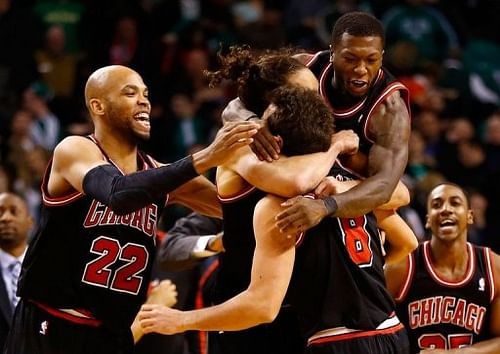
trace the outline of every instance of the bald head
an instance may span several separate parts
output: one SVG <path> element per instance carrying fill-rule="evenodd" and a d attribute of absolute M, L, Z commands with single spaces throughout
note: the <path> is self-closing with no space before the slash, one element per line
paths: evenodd
<path fill-rule="evenodd" d="M 119 81 L 121 79 L 130 75 L 135 75 L 139 76 L 139 74 L 133 70 L 127 67 L 119 65 L 113 65 L 109 66 L 103 67 L 93 72 L 88 79 L 85 88 L 85 101 L 88 108 L 90 100 L 94 98 L 98 99 L 102 98 L 112 85 L 116 85 Z"/>

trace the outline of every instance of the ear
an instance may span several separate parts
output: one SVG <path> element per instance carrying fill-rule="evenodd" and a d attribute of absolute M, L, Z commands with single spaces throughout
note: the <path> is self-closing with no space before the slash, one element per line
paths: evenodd
<path fill-rule="evenodd" d="M 280 150 L 283 146 L 283 141 L 282 137 L 278 135 L 279 136 L 275 136 L 274 138 L 278 144 L 280 148 Z"/>
<path fill-rule="evenodd" d="M 425 219 L 426 217 L 425 227 L 426 229 L 430 229 L 430 223 L 429 216 L 427 213 L 426 215 Z"/>
<path fill-rule="evenodd" d="M 472 225 L 474 222 L 474 214 L 472 210 L 470 208 L 467 213 L 467 223 L 468 225 Z"/>
<path fill-rule="evenodd" d="M 330 54 L 329 61 L 331 64 L 334 60 L 334 54 L 333 47 L 334 46 L 330 45 L 330 52 L 329 50 Z"/>
<path fill-rule="evenodd" d="M 102 102 L 99 99 L 93 98 L 89 100 L 89 108 L 92 113 L 96 115 L 103 115 L 104 113 L 104 106 Z"/>

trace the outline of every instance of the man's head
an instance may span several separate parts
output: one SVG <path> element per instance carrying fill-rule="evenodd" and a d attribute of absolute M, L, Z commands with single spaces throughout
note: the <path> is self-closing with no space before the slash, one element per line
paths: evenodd
<path fill-rule="evenodd" d="M 219 59 L 221 63 L 221 67 L 219 71 L 206 73 L 210 81 L 211 85 L 216 85 L 223 79 L 228 79 L 238 84 L 238 95 L 245 107 L 261 117 L 269 102 L 269 96 L 273 90 L 284 85 L 294 85 L 306 87 L 312 90 L 318 90 L 318 82 L 313 73 L 304 65 L 297 60 L 291 57 L 292 53 L 289 49 L 284 49 L 259 55 L 254 54 L 248 46 L 236 46 L 230 48 L 229 54 L 225 55 L 219 54 Z"/>
<path fill-rule="evenodd" d="M 30 229 L 34 223 L 29 213 L 26 203 L 18 196 L 11 193 L 5 192 L 0 194 L 0 247 L 6 251 L 10 251 L 20 246 L 26 245 Z"/>
<path fill-rule="evenodd" d="M 380 21 L 370 14 L 362 12 L 350 12 L 340 17 L 336 22 L 332 31 L 331 54 L 331 61 L 334 67 L 335 75 L 333 84 L 340 89 L 351 96 L 358 97 L 366 96 L 369 89 L 375 80 L 382 65 L 383 52 L 385 38 L 383 27 Z"/>
<path fill-rule="evenodd" d="M 457 185 L 452 183 L 444 183 L 435 187 L 428 195 L 427 205 L 426 228 L 430 229 L 433 236 L 443 241 L 453 241 L 462 237 L 465 241 L 467 237 L 467 229 L 468 225 L 473 223 L 473 215 L 469 205 L 468 199 L 463 189 Z"/>
<path fill-rule="evenodd" d="M 148 139 L 150 134 L 150 124 L 149 117 L 151 106 L 148 97 L 148 89 L 139 74 L 133 70 L 123 66 L 114 65 L 101 68 L 90 75 L 85 87 L 85 98 L 86 104 L 97 130 L 100 130 L 120 135 L 124 138 L 133 141 Z"/>
<path fill-rule="evenodd" d="M 263 119 L 267 119 L 268 128 L 272 134 L 280 137 L 282 141 L 282 153 L 288 156 L 305 154 L 323 151 L 327 151 L 331 143 L 331 137 L 334 132 L 333 117 L 331 112 L 317 92 L 306 88 L 290 86 L 284 86 L 273 91 L 270 100 L 272 103 L 264 113 Z"/>

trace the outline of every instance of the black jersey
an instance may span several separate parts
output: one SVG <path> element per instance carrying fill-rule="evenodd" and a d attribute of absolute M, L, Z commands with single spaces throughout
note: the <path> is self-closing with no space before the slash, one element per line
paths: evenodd
<path fill-rule="evenodd" d="M 490 338 L 489 330 L 490 316 L 490 305 L 495 295 L 492 260 L 489 249 L 467 243 L 467 250 L 469 257 L 467 269 L 463 279 L 456 281 L 448 281 L 439 276 L 433 267 L 430 254 L 430 244 L 428 240 L 418 247 L 408 258 L 408 266 L 407 275 L 402 288 L 396 298 L 398 315 L 407 328 L 412 352 L 416 353 L 425 348 L 434 348 L 451 349 L 469 345 Z"/>
<path fill-rule="evenodd" d="M 46 191 L 51 167 L 50 162 L 42 183 L 43 210 L 38 230 L 28 249 L 23 265 L 23 270 L 20 278 L 19 293 L 24 300 L 31 301 L 50 312 L 71 321 L 93 325 L 105 324 L 112 331 L 128 331 L 138 310 L 145 299 L 150 280 L 155 253 L 155 238 L 157 221 L 167 200 L 168 196 L 127 215 L 116 215 L 109 207 L 82 193 L 76 192 L 61 198 L 51 198 Z M 138 152 L 138 165 L 140 169 L 154 168 L 154 162 L 148 155 Z"/>
<path fill-rule="evenodd" d="M 250 282 L 252 264 L 255 247 L 255 239 L 253 229 L 253 215 L 254 209 L 259 200 L 267 194 L 253 186 L 250 187 L 231 197 L 219 197 L 222 203 L 224 236 L 223 240 L 225 251 L 219 255 L 219 268 L 215 288 L 215 296 L 214 301 L 217 303 L 222 302 L 238 294 L 246 289 Z"/>
<path fill-rule="evenodd" d="M 395 305 L 391 296 L 386 289 L 383 267 L 384 262 L 380 237 L 375 218 L 372 213 L 354 218 L 326 218 L 317 226 L 307 232 L 298 246 L 292 278 L 287 295 L 287 300 L 299 314 L 303 333 L 307 337 L 326 329 L 341 327 L 363 331 L 376 329 L 381 323 L 388 319 L 395 310 Z M 340 180 L 358 179 L 355 175 L 336 164 L 330 174 Z"/>
<path fill-rule="evenodd" d="M 368 132 L 368 126 L 371 116 L 378 104 L 382 102 L 391 94 L 395 91 L 400 91 L 410 113 L 409 94 L 408 89 L 384 68 L 380 69 L 376 78 L 366 97 L 352 107 L 347 107 L 342 102 L 338 102 L 339 95 L 336 96 L 336 89 L 332 86 L 332 81 L 334 74 L 333 66 L 330 62 L 330 52 L 327 50 L 316 53 L 306 64 L 319 80 L 320 92 L 322 96 L 332 109 L 335 119 L 336 130 L 343 130 L 352 129 L 359 137 L 360 141 L 359 146 L 359 150 L 366 154 L 374 143 Z"/>

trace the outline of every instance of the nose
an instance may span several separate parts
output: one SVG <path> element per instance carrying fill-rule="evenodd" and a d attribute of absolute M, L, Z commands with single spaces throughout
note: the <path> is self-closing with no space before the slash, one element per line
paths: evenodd
<path fill-rule="evenodd" d="M 4 211 L 0 213 L 0 222 L 7 222 L 12 220 L 14 216 L 12 212 L 8 211 Z"/>
<path fill-rule="evenodd" d="M 355 73 L 359 75 L 365 75 L 367 73 L 367 69 L 366 64 L 362 61 L 358 63 L 354 69 Z"/>
<path fill-rule="evenodd" d="M 442 214 L 448 214 L 452 212 L 452 207 L 450 203 L 443 203 L 443 205 L 441 211 Z"/>

